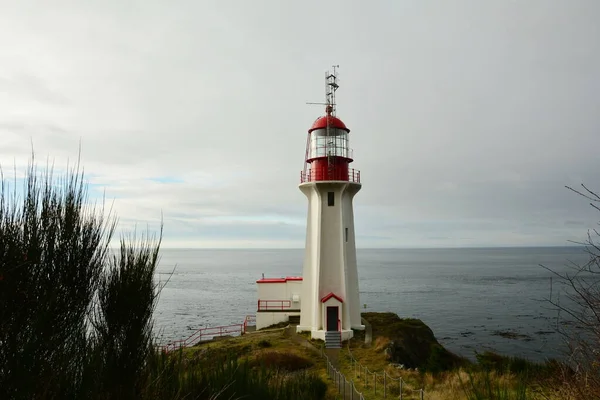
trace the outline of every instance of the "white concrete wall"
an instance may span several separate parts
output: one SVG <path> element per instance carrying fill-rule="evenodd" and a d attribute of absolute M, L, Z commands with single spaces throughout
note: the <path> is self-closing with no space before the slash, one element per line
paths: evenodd
<path fill-rule="evenodd" d="M 354 222 L 353 203 L 353 199 L 357 192 L 361 189 L 361 185 L 349 184 L 345 190 L 343 198 L 343 211 L 344 227 L 348 229 L 348 242 L 344 241 L 344 255 L 346 267 L 346 281 L 347 293 L 345 301 L 346 315 L 347 319 L 343 329 L 353 329 L 362 330 L 365 328 L 361 321 L 361 305 L 359 297 L 359 282 L 357 268 L 356 248 Z"/>
<path fill-rule="evenodd" d="M 291 307 L 293 309 L 301 309 L 302 299 L 302 281 L 296 280 L 288 280 L 286 284 L 286 299 L 292 300 Z M 294 301 L 294 295 L 297 295 L 299 301 L 297 302 Z"/>
<path fill-rule="evenodd" d="M 350 330 L 352 326 L 360 329 L 360 308 L 358 288 L 358 280 L 354 234 L 354 221 L 352 207 L 352 198 L 362 188 L 360 184 L 342 181 L 325 181 L 321 182 L 308 182 L 300 185 L 300 189 L 306 196 L 309 203 L 307 220 L 306 243 L 303 271 L 303 287 L 301 320 L 297 331 L 313 331 L 322 329 L 323 310 L 319 299 L 331 292 L 342 298 L 346 306 L 342 308 L 343 330 Z M 328 206 L 328 192 L 334 192 L 334 206 Z M 348 228 L 348 242 L 346 242 L 345 228 Z"/>
<path fill-rule="evenodd" d="M 302 294 L 302 280 L 288 280 L 285 282 L 262 282 L 257 283 L 258 287 L 258 300 L 273 300 L 277 301 L 282 300 L 291 302 L 289 308 L 298 310 L 301 308 Z M 270 308 L 278 305 L 274 302 L 269 304 Z M 298 301 L 294 301 L 294 296 L 296 295 Z"/>
<path fill-rule="evenodd" d="M 287 282 L 275 283 L 257 283 L 258 289 L 258 300 L 288 300 L 287 291 Z"/>
<path fill-rule="evenodd" d="M 296 316 L 300 314 L 299 312 L 257 312 L 256 317 L 256 329 L 259 330 L 278 323 L 288 321 L 290 316 Z"/>
<path fill-rule="evenodd" d="M 321 216 L 320 192 L 314 189 L 311 183 L 300 185 L 300 189 L 308 199 L 307 222 L 305 248 L 305 254 L 303 266 L 302 305 L 300 323 L 296 330 L 301 331 L 311 331 L 318 326 L 319 315 L 315 313 L 314 309 L 319 306 L 318 301 L 318 288 L 319 260 L 318 253 L 320 236 L 320 232 L 318 226 Z"/>

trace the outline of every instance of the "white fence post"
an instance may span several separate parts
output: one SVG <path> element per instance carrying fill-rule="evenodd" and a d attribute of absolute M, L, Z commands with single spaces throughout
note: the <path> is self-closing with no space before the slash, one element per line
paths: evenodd
<path fill-rule="evenodd" d="M 383 380 L 383 389 L 384 391 L 383 396 L 384 394 L 384 399 L 386 399 L 386 372 L 384 369 Z"/>
<path fill-rule="evenodd" d="M 404 399 L 403 398 L 403 392 L 402 394 L 403 386 L 403 381 L 401 377 L 399 383 L 399 388 L 400 394 L 399 396 L 400 400 Z"/>

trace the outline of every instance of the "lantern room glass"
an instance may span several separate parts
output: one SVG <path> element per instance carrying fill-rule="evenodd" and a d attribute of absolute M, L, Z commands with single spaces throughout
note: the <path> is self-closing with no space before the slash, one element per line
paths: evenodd
<path fill-rule="evenodd" d="M 340 129 L 330 128 L 329 130 L 325 129 L 319 129 L 311 132 L 309 152 L 308 159 L 320 157 L 335 156 L 347 158 L 351 158 L 351 152 L 349 148 L 349 140 L 348 133 L 344 130 Z"/>

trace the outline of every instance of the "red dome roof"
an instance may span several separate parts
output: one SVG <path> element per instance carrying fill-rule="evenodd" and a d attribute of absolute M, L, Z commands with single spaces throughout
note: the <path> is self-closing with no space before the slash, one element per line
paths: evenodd
<path fill-rule="evenodd" d="M 330 128 L 336 128 L 345 130 L 347 132 L 351 132 L 342 121 L 338 118 L 334 116 L 328 115 L 327 116 L 323 116 L 319 118 L 314 122 L 312 126 L 308 131 L 309 133 L 317 129 L 322 129 L 326 128 L 328 123 Z"/>

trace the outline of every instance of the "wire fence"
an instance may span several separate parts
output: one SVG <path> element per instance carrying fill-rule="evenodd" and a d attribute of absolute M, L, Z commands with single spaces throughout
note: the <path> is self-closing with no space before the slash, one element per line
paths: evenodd
<path fill-rule="evenodd" d="M 412 389 L 408 388 L 405 381 L 400 377 L 395 378 L 388 374 L 385 370 L 381 373 L 371 371 L 365 366 L 360 363 L 353 355 L 349 347 L 347 349 L 351 364 L 351 369 L 356 382 L 361 382 L 363 390 L 373 389 L 375 396 L 378 392 L 386 399 L 393 396 L 402 400 L 406 394 L 417 395 L 419 400 L 424 400 L 424 389 Z"/>
<path fill-rule="evenodd" d="M 365 400 L 364 395 L 357 389 L 353 380 L 349 380 L 336 368 L 334 366 L 329 359 L 329 358 L 322 350 L 321 355 L 326 359 L 327 367 L 327 374 L 330 379 L 334 382 L 337 389 L 338 394 L 340 394 L 344 400 Z"/>

